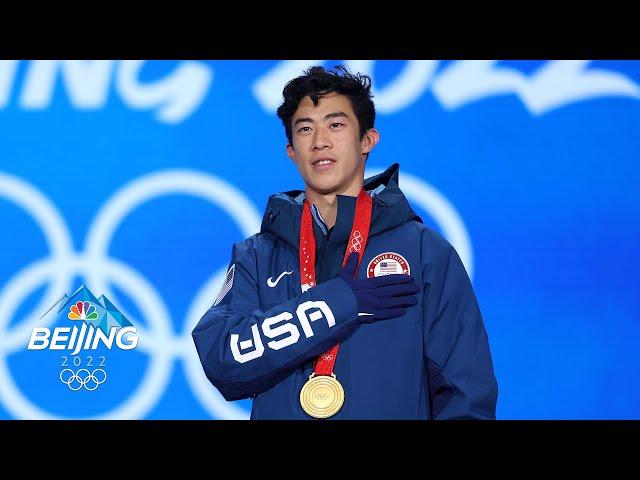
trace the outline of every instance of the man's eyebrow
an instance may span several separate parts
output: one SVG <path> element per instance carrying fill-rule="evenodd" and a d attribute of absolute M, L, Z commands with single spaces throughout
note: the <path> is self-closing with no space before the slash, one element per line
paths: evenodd
<path fill-rule="evenodd" d="M 345 113 L 341 111 L 339 111 L 337 112 L 331 113 L 326 115 L 325 118 L 325 120 L 338 117 L 344 117 L 348 118 L 348 115 Z"/>
<path fill-rule="evenodd" d="M 328 113 L 330 114 L 325 115 L 324 119 L 326 120 L 339 117 L 343 117 L 348 118 L 347 114 L 341 111 L 337 111 L 339 112 Z M 313 123 L 315 122 L 309 117 L 298 118 L 294 123 L 294 126 L 304 122 Z"/>
<path fill-rule="evenodd" d="M 308 117 L 303 117 L 305 118 L 300 118 L 296 120 L 295 119 L 294 126 L 300 123 L 306 122 L 311 123 L 313 123 L 313 121 L 312 119 Z"/>

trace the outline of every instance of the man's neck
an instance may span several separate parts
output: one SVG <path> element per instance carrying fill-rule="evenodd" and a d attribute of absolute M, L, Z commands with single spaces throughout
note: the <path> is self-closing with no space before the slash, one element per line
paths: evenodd
<path fill-rule="evenodd" d="M 307 198 L 310 204 L 315 204 L 319 211 L 328 228 L 330 228 L 334 226 L 336 222 L 338 201 L 337 199 L 337 195 L 345 195 L 355 197 L 357 197 L 363 185 L 362 183 L 358 183 L 343 191 L 338 191 L 327 194 L 323 194 L 315 191 L 307 187 L 305 190 Z"/>

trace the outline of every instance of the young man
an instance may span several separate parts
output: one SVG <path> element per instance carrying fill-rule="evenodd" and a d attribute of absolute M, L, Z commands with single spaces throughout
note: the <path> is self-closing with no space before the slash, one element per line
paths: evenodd
<path fill-rule="evenodd" d="M 385 172 L 364 180 L 364 165 L 380 136 L 374 127 L 375 111 L 370 92 L 370 77 L 350 74 L 343 66 L 332 72 L 314 67 L 288 83 L 283 91 L 284 103 L 277 109 L 289 140 L 285 150 L 300 172 L 306 189 L 289 191 L 270 196 L 259 234 L 234 244 L 226 280 L 212 307 L 206 312 L 192 333 L 206 376 L 228 401 L 253 397 L 252 419 L 456 419 L 495 419 L 497 389 L 486 331 L 468 276 L 457 253 L 449 243 L 421 222 L 398 187 L 399 164 L 393 164 Z"/>

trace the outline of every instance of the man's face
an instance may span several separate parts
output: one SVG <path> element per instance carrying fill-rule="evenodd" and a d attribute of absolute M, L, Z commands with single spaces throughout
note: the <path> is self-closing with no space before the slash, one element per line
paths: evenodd
<path fill-rule="evenodd" d="M 316 107 L 308 96 L 302 99 L 292 119 L 292 144 L 287 145 L 287 154 L 295 163 L 307 186 L 319 193 L 323 194 L 344 192 L 357 183 L 362 181 L 364 173 L 364 154 L 369 152 L 377 141 L 377 132 L 373 128 L 360 140 L 358 121 L 354 113 L 349 99 L 344 95 L 333 92 L 320 98 Z M 323 165 L 322 159 L 329 159 L 330 163 Z"/>

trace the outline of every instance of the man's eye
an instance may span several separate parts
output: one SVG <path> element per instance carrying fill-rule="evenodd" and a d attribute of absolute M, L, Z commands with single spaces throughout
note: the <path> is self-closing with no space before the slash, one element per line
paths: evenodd
<path fill-rule="evenodd" d="M 343 124 L 339 122 L 335 122 L 331 124 L 331 127 L 342 126 Z"/>
<path fill-rule="evenodd" d="M 306 132 L 310 130 L 310 127 L 306 126 L 305 127 L 301 127 L 298 131 L 299 132 Z"/>

